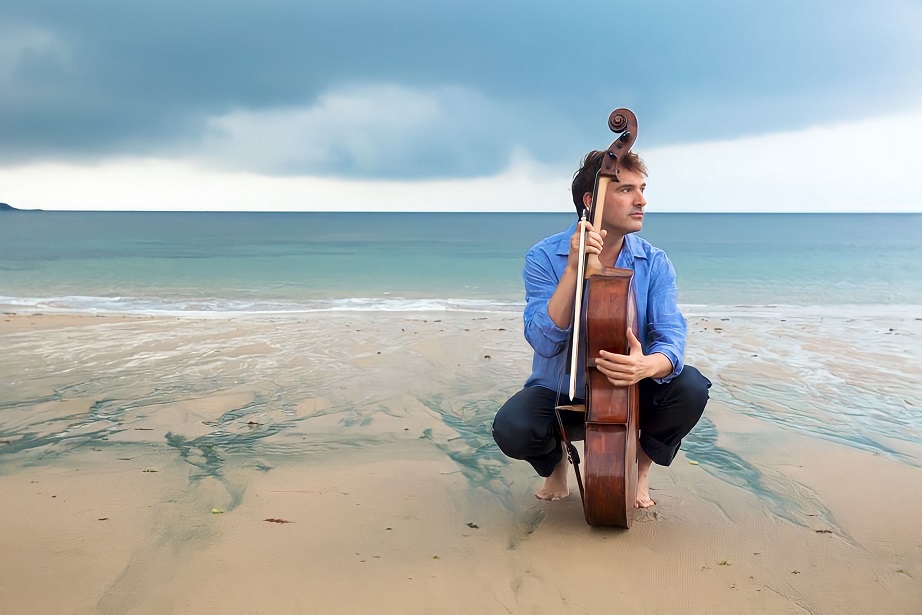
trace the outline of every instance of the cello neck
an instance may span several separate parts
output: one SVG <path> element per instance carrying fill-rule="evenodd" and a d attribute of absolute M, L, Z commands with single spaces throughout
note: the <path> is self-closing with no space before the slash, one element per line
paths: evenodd
<path fill-rule="evenodd" d="M 591 210 L 592 214 L 592 227 L 599 233 L 603 227 L 604 211 L 604 204 L 608 186 L 611 181 L 611 177 L 598 174 L 593 192 L 593 201 Z M 584 278 L 604 272 L 605 268 L 597 254 L 591 254 L 587 256 Z"/>

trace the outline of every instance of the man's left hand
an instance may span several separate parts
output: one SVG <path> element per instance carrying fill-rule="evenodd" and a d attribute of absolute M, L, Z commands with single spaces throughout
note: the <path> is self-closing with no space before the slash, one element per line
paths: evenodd
<path fill-rule="evenodd" d="M 629 349 L 629 354 L 625 355 L 600 350 L 600 354 L 596 361 L 596 365 L 614 386 L 629 386 L 637 383 L 645 378 L 664 376 L 672 369 L 671 361 L 664 355 L 660 353 L 655 353 L 651 355 L 644 355 L 642 345 L 629 327 L 627 334 Z"/>

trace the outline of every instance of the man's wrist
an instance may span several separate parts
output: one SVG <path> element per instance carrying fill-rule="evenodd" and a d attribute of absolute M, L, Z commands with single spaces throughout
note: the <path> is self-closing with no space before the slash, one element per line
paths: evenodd
<path fill-rule="evenodd" d="M 655 352 L 645 356 L 645 361 L 648 366 L 648 373 L 646 377 L 653 378 L 662 378 L 667 376 L 673 371 L 674 367 L 670 358 L 662 352 Z"/>

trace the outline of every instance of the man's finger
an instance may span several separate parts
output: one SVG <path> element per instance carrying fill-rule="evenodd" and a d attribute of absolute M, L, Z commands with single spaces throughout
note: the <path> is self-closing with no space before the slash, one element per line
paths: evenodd
<path fill-rule="evenodd" d="M 604 360 L 613 363 L 624 364 L 635 361 L 628 355 L 627 355 L 601 350 L 600 353 L 601 360 Z"/>
<path fill-rule="evenodd" d="M 632 377 L 634 371 L 625 366 L 603 366 L 599 365 L 598 368 L 602 374 L 609 378 L 624 378 L 628 379 Z"/>

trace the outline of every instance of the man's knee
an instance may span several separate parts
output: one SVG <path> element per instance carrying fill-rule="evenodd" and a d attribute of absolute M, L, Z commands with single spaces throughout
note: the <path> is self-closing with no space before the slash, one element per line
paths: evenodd
<path fill-rule="evenodd" d="M 548 437 L 547 426 L 542 423 L 540 408 L 545 402 L 543 392 L 524 389 L 512 397 L 498 410 L 492 425 L 492 435 L 497 445 L 504 454 L 512 458 L 519 459 L 534 455 L 546 446 L 544 442 Z"/>
<path fill-rule="evenodd" d="M 518 434 L 520 430 L 512 419 L 510 412 L 504 411 L 506 407 L 505 405 L 497 412 L 492 425 L 492 434 L 494 440 L 502 452 L 508 456 L 512 456 L 515 442 L 522 440 Z"/>
<path fill-rule="evenodd" d="M 523 413 L 518 411 L 514 402 L 515 396 L 500 408 L 494 418 L 492 429 L 493 438 L 497 445 L 504 454 L 513 458 L 521 458 L 520 450 L 528 438 L 529 425 L 523 419 Z"/>
<path fill-rule="evenodd" d="M 693 366 L 685 366 L 680 375 L 675 379 L 673 383 L 678 389 L 677 393 L 683 404 L 690 408 L 700 409 L 702 413 L 709 398 L 709 389 L 712 383 Z"/>

